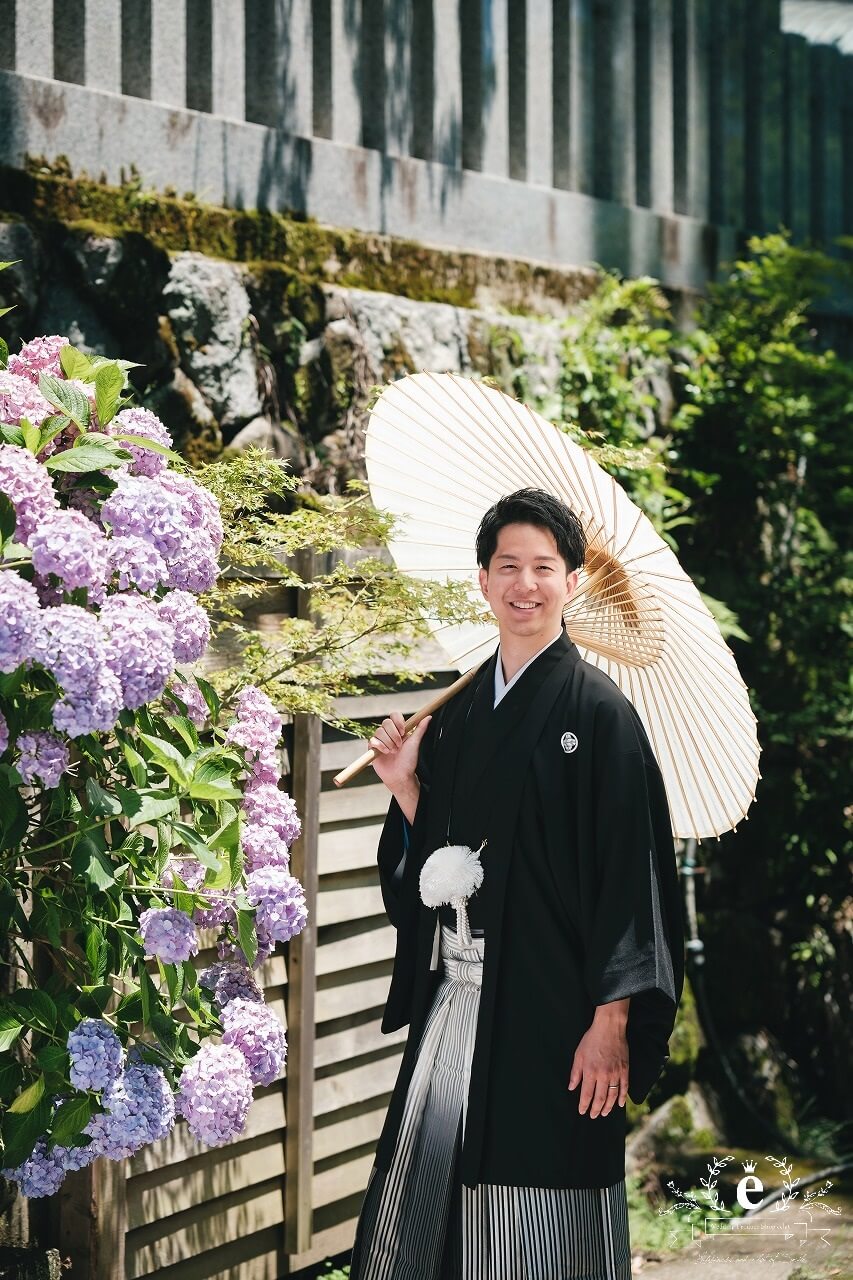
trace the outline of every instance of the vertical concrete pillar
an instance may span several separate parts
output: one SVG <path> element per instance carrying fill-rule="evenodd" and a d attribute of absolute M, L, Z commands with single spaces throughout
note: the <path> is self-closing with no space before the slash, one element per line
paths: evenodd
<path fill-rule="evenodd" d="M 186 105 L 186 7 L 182 0 L 151 0 L 151 85 L 150 96 L 154 101 L 181 108 Z"/>
<path fill-rule="evenodd" d="M 673 100 L 673 51 L 672 0 L 651 0 L 649 25 L 650 31 L 649 67 L 650 96 L 649 105 L 649 151 L 648 168 L 650 180 L 650 207 L 668 213 L 674 211 Z M 637 163 L 639 169 L 640 158 L 638 153 Z"/>
<path fill-rule="evenodd" d="M 810 168 L 810 66 L 808 43 L 804 37 L 791 33 L 783 33 L 783 85 L 782 204 L 782 221 L 797 241 L 801 242 L 809 235 L 811 203 L 810 198 L 811 179 Z"/>
<path fill-rule="evenodd" d="M 292 134 L 310 138 L 313 131 L 313 65 L 312 10 L 311 0 L 277 0 L 276 9 L 275 53 L 274 60 L 277 84 L 277 126 Z"/>
<path fill-rule="evenodd" d="M 332 123 L 331 136 L 336 142 L 352 145 L 362 145 L 362 115 L 360 89 L 360 43 L 361 9 L 360 0 L 346 4 L 333 1 L 331 11 Z"/>
<path fill-rule="evenodd" d="M 571 0 L 570 59 L 570 189 L 591 194 L 594 186 L 595 118 L 593 92 L 594 84 L 594 23 L 593 0 Z"/>
<path fill-rule="evenodd" d="M 554 111 L 553 72 L 553 4 L 528 0 L 527 12 L 526 67 L 526 136 L 527 182 L 549 186 L 553 185 L 553 155 L 554 151 L 553 128 Z"/>
<path fill-rule="evenodd" d="M 384 110 L 384 149 L 387 153 L 400 156 L 412 154 L 413 130 L 413 63 L 420 55 L 420 50 L 413 48 L 413 10 L 414 6 L 430 8 L 428 0 L 386 0 L 384 18 L 382 22 L 382 6 L 378 5 L 380 24 L 379 33 L 365 31 L 365 38 L 372 41 L 377 35 L 384 48 L 384 65 L 383 72 L 385 84 L 384 104 L 378 104 L 379 111 Z"/>
<path fill-rule="evenodd" d="M 151 91 L 151 47 L 152 25 L 151 0 L 122 0 L 121 17 L 122 93 L 148 99 Z"/>
<path fill-rule="evenodd" d="M 411 154 L 426 160 L 433 160 L 436 132 L 436 8 L 440 0 L 415 0 L 411 8 L 411 34 L 409 55 L 411 72 Z M 458 79 L 459 71 L 457 54 L 455 73 Z M 442 67 L 442 74 L 453 74 Z"/>
<path fill-rule="evenodd" d="M 92 88 L 117 93 L 121 92 L 121 0 L 86 0 L 85 9 L 84 43 L 85 84 Z"/>
<path fill-rule="evenodd" d="M 745 223 L 745 174 L 746 156 L 745 133 L 745 85 L 747 68 L 745 38 L 745 9 L 740 0 L 714 0 L 710 10 L 711 19 L 710 110 L 710 204 L 711 220 L 722 226 L 744 227 Z"/>
<path fill-rule="evenodd" d="M 782 101 L 782 44 L 780 0 L 752 0 L 746 11 L 746 48 L 747 68 L 745 78 L 745 224 L 751 231 L 777 230 L 781 216 L 783 106 Z"/>
<path fill-rule="evenodd" d="M 234 5 L 231 0 L 211 0 L 211 108 L 214 114 L 235 120 L 245 120 L 245 35 L 244 8 L 242 4 Z"/>
<path fill-rule="evenodd" d="M 213 21 L 212 0 L 186 0 L 186 107 L 206 113 L 212 112 L 213 91 L 212 78 L 213 73 L 212 56 L 212 27 Z"/>
<path fill-rule="evenodd" d="M 331 0 L 312 0 L 312 98 L 313 110 L 312 133 L 318 137 L 331 138 L 332 134 L 332 23 Z"/>
<path fill-rule="evenodd" d="M 841 68 L 842 120 L 842 231 L 845 235 L 853 234 L 853 57 L 845 54 Z"/>
<path fill-rule="evenodd" d="M 842 124 L 841 101 L 841 76 L 844 57 L 836 47 L 825 45 L 810 45 L 809 50 L 811 74 L 811 236 L 829 249 L 833 241 L 841 232 Z"/>
<path fill-rule="evenodd" d="M 53 21 L 53 74 L 56 79 L 79 84 L 85 84 L 85 0 L 62 0 L 62 4 L 54 4 Z"/>
<path fill-rule="evenodd" d="M 482 0 L 482 50 L 481 73 L 482 95 L 481 99 L 483 136 L 482 155 L 482 171 L 497 176 L 506 176 L 509 171 L 509 113 L 508 0 Z"/>
<path fill-rule="evenodd" d="M 594 74 L 593 97 L 594 125 L 594 195 L 629 205 L 634 203 L 636 186 L 635 169 L 635 144 L 634 7 L 617 0 L 594 0 L 593 55 Z"/>
<path fill-rule="evenodd" d="M 527 0 L 507 0 L 507 99 L 508 173 L 511 178 L 524 182 L 527 178 L 528 148 L 528 21 L 532 7 Z"/>
<path fill-rule="evenodd" d="M 54 73 L 53 56 L 53 0 L 13 0 L 15 7 L 15 22 L 16 38 L 15 67 L 20 74 L 52 78 Z"/>
<path fill-rule="evenodd" d="M 453 168 L 462 167 L 463 102 L 462 79 L 462 48 L 460 28 L 460 15 L 462 11 L 459 0 L 433 0 L 434 75 L 433 120 L 433 139 L 432 156 L 436 161 Z"/>
<path fill-rule="evenodd" d="M 710 137 L 709 126 L 709 78 L 710 56 L 709 0 L 673 0 L 673 120 L 674 210 L 704 220 L 709 220 Z"/>

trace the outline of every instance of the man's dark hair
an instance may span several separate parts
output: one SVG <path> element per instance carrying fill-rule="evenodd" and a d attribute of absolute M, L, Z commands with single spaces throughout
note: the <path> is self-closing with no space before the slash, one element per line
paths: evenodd
<path fill-rule="evenodd" d="M 579 520 L 567 505 L 550 493 L 536 488 L 524 488 L 503 497 L 486 512 L 479 526 L 476 542 L 477 564 L 487 569 L 495 552 L 499 532 L 504 526 L 514 523 L 530 524 L 547 530 L 554 537 L 559 553 L 570 572 L 581 567 L 586 556 L 586 538 Z"/>

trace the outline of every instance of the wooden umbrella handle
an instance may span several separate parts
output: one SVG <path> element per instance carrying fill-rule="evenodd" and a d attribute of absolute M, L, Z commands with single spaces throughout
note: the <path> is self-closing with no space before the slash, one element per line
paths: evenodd
<path fill-rule="evenodd" d="M 468 684 L 481 668 L 476 666 L 465 673 L 451 685 L 441 690 L 427 703 L 404 722 L 403 731 L 404 737 L 408 737 L 424 718 L 437 710 Z M 371 749 L 364 753 L 332 779 L 337 787 L 341 787 L 373 762 L 377 753 Z"/>

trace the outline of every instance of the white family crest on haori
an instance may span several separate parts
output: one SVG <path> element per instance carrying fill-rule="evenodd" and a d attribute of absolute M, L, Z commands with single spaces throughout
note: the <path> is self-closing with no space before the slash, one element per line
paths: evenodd
<path fill-rule="evenodd" d="M 565 753 L 572 753 L 577 750 L 579 744 L 579 740 L 573 732 L 567 731 L 562 736 L 560 740 L 562 748 Z"/>
<path fill-rule="evenodd" d="M 478 856 L 486 844 L 485 840 L 477 851 L 463 845 L 446 845 L 434 851 L 425 861 L 420 874 L 420 894 L 422 902 L 428 907 L 435 908 L 446 905 L 453 906 L 457 915 L 457 938 L 461 946 L 470 946 L 472 941 L 466 906 L 468 900 L 482 885 L 484 872 Z"/>

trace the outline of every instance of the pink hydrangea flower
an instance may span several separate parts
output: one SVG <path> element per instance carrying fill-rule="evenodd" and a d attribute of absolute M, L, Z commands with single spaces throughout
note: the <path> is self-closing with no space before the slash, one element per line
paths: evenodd
<path fill-rule="evenodd" d="M 25 417 L 32 427 L 39 428 L 46 419 L 54 414 L 54 409 L 30 379 L 6 370 L 0 370 L 0 424 L 17 426 Z"/>
<path fill-rule="evenodd" d="M 158 417 L 148 409 L 136 407 L 121 410 L 108 425 L 108 433 L 121 441 L 123 432 L 133 436 L 144 437 L 160 445 L 171 448 L 173 442 L 170 433 Z M 131 475 L 153 477 L 163 471 L 167 465 L 167 460 L 162 454 L 134 443 L 125 442 L 124 446 L 132 456 L 132 461 L 126 465 Z"/>
<path fill-rule="evenodd" d="M 90 590 L 96 590 L 104 585 L 108 570 L 108 560 L 106 540 L 101 530 L 78 510 L 54 511 L 28 538 L 34 570 L 43 577 L 57 576 L 66 592 L 85 587 Z"/>
<path fill-rule="evenodd" d="M 180 590 L 172 590 L 158 604 L 158 614 L 173 629 L 175 637 L 175 658 L 181 662 L 194 662 L 202 656 L 209 642 L 211 632 L 209 619 L 207 613 L 188 592 Z"/>
<path fill-rule="evenodd" d="M 19 353 L 10 355 L 7 368 L 10 373 L 23 377 L 36 385 L 42 373 L 60 378 L 64 377 L 60 361 L 60 353 L 63 347 L 69 344 L 69 338 L 59 335 L 46 335 L 33 338 L 24 344 Z"/>
<path fill-rule="evenodd" d="M 243 1132 L 252 1098 L 252 1082 L 244 1055 L 234 1046 L 206 1041 L 181 1073 L 176 1109 L 185 1117 L 192 1136 L 209 1146 L 220 1146 Z"/>
<path fill-rule="evenodd" d="M 17 520 L 15 536 L 19 542 L 26 543 L 33 532 L 57 510 L 57 501 L 49 473 L 27 449 L 4 443 L 0 447 L 0 491 L 10 499 L 15 508 Z"/>

